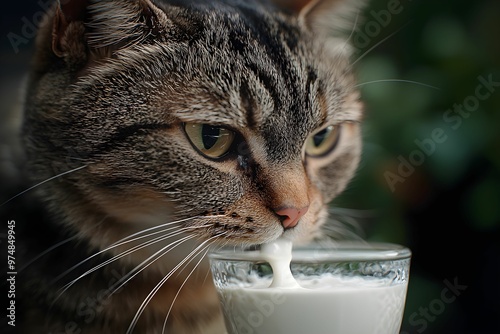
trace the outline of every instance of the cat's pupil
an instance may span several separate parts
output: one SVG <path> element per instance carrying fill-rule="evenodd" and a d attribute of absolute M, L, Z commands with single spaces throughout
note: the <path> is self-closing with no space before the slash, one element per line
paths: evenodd
<path fill-rule="evenodd" d="M 324 141 L 329 132 L 329 128 L 328 128 L 319 132 L 315 135 L 313 137 L 313 142 L 316 147 L 319 147 Z"/>
<path fill-rule="evenodd" d="M 220 137 L 221 133 L 221 129 L 222 128 L 209 125 L 203 125 L 202 128 L 202 141 L 205 149 L 209 150 L 216 144 Z"/>

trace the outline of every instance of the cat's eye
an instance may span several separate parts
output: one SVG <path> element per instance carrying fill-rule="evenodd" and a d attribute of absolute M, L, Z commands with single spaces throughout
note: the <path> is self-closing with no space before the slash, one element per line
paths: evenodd
<path fill-rule="evenodd" d="M 331 125 L 311 135 L 307 140 L 305 146 L 305 151 L 308 156 L 315 157 L 321 157 L 331 152 L 336 146 L 339 140 L 340 136 L 340 126 Z"/>
<path fill-rule="evenodd" d="M 234 132 L 223 127 L 208 125 L 209 124 L 185 123 L 184 128 L 186 133 L 193 146 L 204 155 L 209 158 L 216 159 L 223 157 L 230 149 L 235 138 L 235 134 Z"/>

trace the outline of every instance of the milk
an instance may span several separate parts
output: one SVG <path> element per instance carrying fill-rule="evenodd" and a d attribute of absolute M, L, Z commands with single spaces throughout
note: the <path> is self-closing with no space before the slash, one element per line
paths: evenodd
<path fill-rule="evenodd" d="M 303 288 L 296 289 L 280 288 L 241 288 L 235 287 L 224 289 L 220 294 L 227 329 L 229 334 L 309 334 L 394 334 L 399 333 L 406 294 L 406 285 L 402 284 L 388 287 L 378 286 L 373 286 L 369 283 L 357 282 L 355 286 L 351 286 L 352 282 L 339 281 L 332 277 L 323 279 L 318 282 L 319 287 L 309 289 L 305 283 Z"/>
<path fill-rule="evenodd" d="M 300 285 L 296 281 L 291 272 L 290 267 L 290 263 L 292 259 L 292 245 L 291 241 L 284 239 L 279 239 L 271 243 L 265 244 L 261 246 L 261 258 L 269 263 L 273 269 L 273 280 L 269 287 L 276 288 L 300 288 Z"/>
<path fill-rule="evenodd" d="M 271 264 L 273 271 L 273 279 L 254 277 L 253 287 L 230 286 L 218 290 L 227 328 L 228 334 L 394 334 L 399 333 L 407 288 L 407 283 L 390 284 L 383 279 L 343 278 L 330 274 L 324 274 L 313 279 L 309 277 L 298 277 L 294 279 L 290 271 L 291 244 L 286 241 L 280 241 L 262 247 L 262 258 Z"/>

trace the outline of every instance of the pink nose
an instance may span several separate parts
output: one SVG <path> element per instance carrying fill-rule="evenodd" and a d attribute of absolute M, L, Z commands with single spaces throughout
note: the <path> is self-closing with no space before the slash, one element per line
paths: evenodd
<path fill-rule="evenodd" d="M 276 210 L 275 213 L 281 217 L 282 219 L 282 224 L 285 229 L 291 228 L 295 227 L 298 223 L 301 217 L 305 215 L 308 210 L 309 206 L 306 206 L 306 207 L 299 209 L 292 207 L 288 207 Z"/>

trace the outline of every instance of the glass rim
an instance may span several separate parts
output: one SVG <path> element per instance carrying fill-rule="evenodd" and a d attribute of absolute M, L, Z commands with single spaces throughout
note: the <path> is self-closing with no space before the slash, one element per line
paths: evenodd
<path fill-rule="evenodd" d="M 292 252 L 292 263 L 303 263 L 340 262 L 357 261 L 361 262 L 368 261 L 388 261 L 410 259 L 412 254 L 409 248 L 399 244 L 383 242 L 338 241 L 327 246 L 319 244 L 311 244 L 303 246 L 294 246 Z M 210 260 L 227 261 L 265 261 L 262 257 L 259 250 L 251 250 L 226 246 L 222 248 L 212 251 L 208 255 Z"/>

